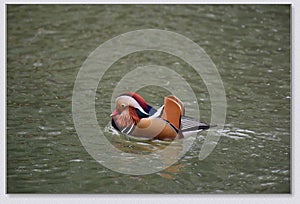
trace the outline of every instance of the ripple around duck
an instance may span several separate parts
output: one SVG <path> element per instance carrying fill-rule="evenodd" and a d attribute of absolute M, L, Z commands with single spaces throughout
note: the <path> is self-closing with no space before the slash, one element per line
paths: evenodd
<path fill-rule="evenodd" d="M 273 132 L 259 132 L 246 129 L 242 129 L 234 127 L 229 127 L 231 128 L 226 128 L 220 132 L 221 136 L 233 139 L 247 139 L 256 138 L 269 140 L 274 141 L 281 141 L 280 137 L 278 137 L 279 133 L 277 132 L 271 133 Z"/>
<path fill-rule="evenodd" d="M 251 130 L 244 129 L 232 127 L 230 128 L 225 128 L 221 131 L 220 132 L 221 136 L 233 139 L 244 139 L 251 138 L 256 134 L 255 132 Z"/>
<path fill-rule="evenodd" d="M 181 140 L 175 141 L 177 140 L 154 140 L 146 138 L 142 138 L 126 135 L 119 132 L 114 129 L 111 125 L 112 124 L 108 124 L 104 129 L 104 132 L 106 136 L 113 146 L 124 152 L 129 153 L 137 154 L 138 155 L 143 154 L 147 155 L 148 154 L 152 154 L 155 158 L 155 155 L 159 156 L 159 152 L 160 152 L 166 148 L 167 148 L 171 143 L 173 147 L 177 147 L 177 144 L 180 149 L 183 148 L 182 143 L 181 145 Z M 186 141 L 186 145 L 188 145 L 193 138 L 189 136 Z M 201 137 L 203 139 L 198 139 L 199 141 L 204 139 Z"/>

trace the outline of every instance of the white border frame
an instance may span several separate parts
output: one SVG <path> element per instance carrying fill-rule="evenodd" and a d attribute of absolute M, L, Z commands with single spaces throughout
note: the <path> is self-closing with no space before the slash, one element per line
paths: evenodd
<path fill-rule="evenodd" d="M 299 138 L 300 126 L 300 106 L 297 107 L 295 104 L 300 104 L 300 94 L 299 83 L 296 83 L 296 79 L 300 77 L 299 58 L 296 61 L 296 56 L 300 56 L 299 43 L 299 38 L 300 20 L 300 16 L 299 12 L 300 2 L 296 0 L 284 1 L 286 0 L 252 0 L 248 1 L 242 0 L 234 0 L 229 2 L 225 2 L 221 0 L 215 0 L 211 1 L 207 0 L 182 2 L 177 0 L 169 1 L 162 0 L 158 1 L 144 1 L 138 0 L 134 1 L 118 0 L 103 1 L 93 0 L 88 1 L 84 0 L 77 0 L 73 1 L 67 0 L 62 1 L 56 0 L 47 1 L 27 0 L 19 1 L 1 0 L 0 9 L 1 20 L 0 25 L 2 32 L 0 34 L 0 47 L 1 51 L 0 64 L 0 152 L 0 203 L 10 204 L 11 203 L 40 204 L 42 201 L 44 204 L 53 203 L 63 204 L 70 203 L 75 204 L 84 202 L 93 203 L 123 203 L 127 204 L 144 203 L 153 203 L 172 202 L 173 204 L 186 203 L 192 204 L 202 202 L 209 204 L 228 203 L 233 204 L 237 204 L 241 203 L 246 204 L 261 203 L 266 204 L 298 203 L 300 202 L 299 191 L 299 176 L 294 172 L 300 172 L 299 159 L 300 151 L 295 148 L 300 146 Z M 49 194 L 6 194 L 6 4 L 37 4 L 42 4 L 134 4 L 188 4 L 252 4 L 292 4 L 291 15 L 291 42 L 292 50 L 291 67 L 292 74 L 291 78 L 292 94 L 291 114 L 292 126 L 292 138 L 291 142 L 292 146 L 291 157 L 292 162 L 291 169 L 291 194 L 255 194 L 233 195 L 207 195 L 203 194 L 197 195 L 193 194 L 171 195 L 140 195 L 128 194 L 124 195 L 114 194 L 109 195 L 101 194 L 96 194 L 90 195 L 82 194 L 78 195 L 74 194 L 61 195 Z"/>

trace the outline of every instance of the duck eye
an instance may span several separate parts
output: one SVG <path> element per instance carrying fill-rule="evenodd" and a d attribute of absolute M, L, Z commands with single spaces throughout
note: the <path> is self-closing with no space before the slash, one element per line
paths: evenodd
<path fill-rule="evenodd" d="M 125 106 L 125 104 L 121 104 L 121 107 L 124 108 Z"/>

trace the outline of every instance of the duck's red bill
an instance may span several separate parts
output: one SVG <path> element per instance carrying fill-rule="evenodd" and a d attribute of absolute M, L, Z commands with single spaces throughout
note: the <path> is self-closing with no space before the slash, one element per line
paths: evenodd
<path fill-rule="evenodd" d="M 112 114 L 109 116 L 112 117 L 118 115 L 120 113 L 116 110 L 114 110 Z"/>

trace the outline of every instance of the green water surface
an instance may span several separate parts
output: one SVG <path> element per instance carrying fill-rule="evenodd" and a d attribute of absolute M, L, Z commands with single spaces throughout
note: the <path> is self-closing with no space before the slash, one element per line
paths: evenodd
<path fill-rule="evenodd" d="M 291 193 L 291 177 L 290 161 L 291 151 L 291 109 L 290 16 L 290 5 L 7 5 L 7 54 L 7 99 L 7 129 L 6 133 L 7 151 L 7 193 L 191 193 L 195 194 L 212 193 Z M 128 175 L 115 172 L 101 165 L 90 156 L 82 145 L 77 135 L 72 118 L 72 91 L 77 74 L 82 64 L 91 52 L 104 42 L 125 32 L 153 28 L 176 32 L 189 38 L 201 46 L 214 62 L 222 78 L 226 92 L 227 108 L 226 123 L 219 142 L 213 152 L 202 162 L 197 157 L 207 133 L 201 133 L 187 153 L 171 168 L 153 174 L 140 176 Z M 188 81 L 197 96 L 197 102 L 200 106 L 201 120 L 210 122 L 211 110 L 210 98 L 204 83 L 188 64 L 174 56 L 154 51 L 130 54 L 116 62 L 104 76 L 97 90 L 96 101 L 97 118 L 100 126 L 104 131 L 110 120 L 112 91 L 124 74 L 138 66 L 150 64 L 165 66 L 181 73 Z M 119 149 L 137 154 L 156 150 L 169 145 L 158 141 L 143 142 L 134 140 L 106 131 L 105 136 Z M 164 89 L 153 86 L 138 90 L 151 104 L 157 107 L 163 103 L 163 97 L 169 93 Z"/>

